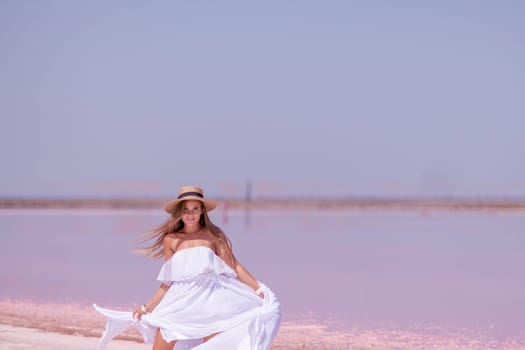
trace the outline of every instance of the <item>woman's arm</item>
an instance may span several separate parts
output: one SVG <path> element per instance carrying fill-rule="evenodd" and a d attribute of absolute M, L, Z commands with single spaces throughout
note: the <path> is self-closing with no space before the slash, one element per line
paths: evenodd
<path fill-rule="evenodd" d="M 154 310 L 156 306 L 160 303 L 165 294 L 170 287 L 169 285 L 162 283 L 154 294 L 152 298 L 147 303 L 140 306 L 136 308 L 133 312 L 133 318 L 137 317 L 139 320 L 143 314 L 148 313 Z M 164 255 L 166 262 L 173 254 L 172 245 L 174 240 L 172 237 L 166 236 L 163 241 L 163 249 Z"/>
<path fill-rule="evenodd" d="M 260 289 L 259 283 L 238 260 L 234 257 L 232 253 L 223 241 L 216 241 L 214 244 L 215 250 L 218 256 L 222 258 L 236 273 L 240 281 L 252 288 L 259 296 L 264 297 L 264 295 Z M 233 262 L 229 263 L 232 259 L 233 258 Z M 227 253 L 230 252 L 230 254 Z"/>
<path fill-rule="evenodd" d="M 140 319 L 143 314 L 151 312 L 160 302 L 169 288 L 170 286 L 162 283 L 153 296 L 147 303 L 136 308 L 133 312 L 133 318 L 137 318 Z"/>
<path fill-rule="evenodd" d="M 250 274 L 248 270 L 237 261 L 235 265 L 235 270 L 238 276 L 239 280 L 255 290 L 258 290 L 260 286 L 258 281 Z"/>

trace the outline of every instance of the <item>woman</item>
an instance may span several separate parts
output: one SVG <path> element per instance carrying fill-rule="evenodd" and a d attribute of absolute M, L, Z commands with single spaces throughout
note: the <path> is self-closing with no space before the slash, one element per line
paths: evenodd
<path fill-rule="evenodd" d="M 153 344 L 153 350 L 214 349 L 236 349 L 241 350 L 268 349 L 278 330 L 280 322 L 280 306 L 273 292 L 253 277 L 235 258 L 230 241 L 220 228 L 212 223 L 207 213 L 216 207 L 216 202 L 204 197 L 202 188 L 193 186 L 180 187 L 178 197 L 165 205 L 165 211 L 172 215 L 163 225 L 149 232 L 148 238 L 154 241 L 145 251 L 145 255 L 157 258 L 164 256 L 165 260 L 157 278 L 161 283 L 159 288 L 149 301 L 131 312 L 113 311 L 94 305 L 96 310 L 107 317 L 106 329 L 102 337 L 101 346 L 105 346 L 114 337 L 133 326 L 141 333 L 145 341 Z"/>

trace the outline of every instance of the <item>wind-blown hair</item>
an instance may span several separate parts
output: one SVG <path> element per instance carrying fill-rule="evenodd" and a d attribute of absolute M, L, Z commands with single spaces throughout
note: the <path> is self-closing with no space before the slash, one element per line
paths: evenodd
<path fill-rule="evenodd" d="M 138 248 L 137 251 L 150 258 L 158 259 L 164 257 L 163 248 L 163 240 L 167 234 L 181 232 L 185 226 L 182 220 L 182 209 L 184 201 L 178 204 L 170 217 L 161 225 L 150 230 L 145 233 L 139 243 L 148 244 L 144 247 Z M 231 242 L 224 232 L 217 226 L 213 224 L 207 213 L 206 207 L 201 204 L 202 212 L 198 223 L 203 227 L 207 228 L 218 240 L 216 247 L 220 256 L 225 258 L 225 262 L 233 268 L 237 262 L 233 254 Z"/>

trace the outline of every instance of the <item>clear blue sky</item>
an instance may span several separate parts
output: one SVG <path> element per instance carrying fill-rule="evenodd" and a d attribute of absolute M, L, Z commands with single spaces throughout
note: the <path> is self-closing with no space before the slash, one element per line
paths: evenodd
<path fill-rule="evenodd" d="M 183 184 L 200 184 L 212 195 L 242 194 L 245 181 L 251 179 L 256 195 L 525 195 L 525 3 L 521 1 L 302 1 L 27 1 L 5 0 L 0 5 L 0 196 L 170 196 Z"/>

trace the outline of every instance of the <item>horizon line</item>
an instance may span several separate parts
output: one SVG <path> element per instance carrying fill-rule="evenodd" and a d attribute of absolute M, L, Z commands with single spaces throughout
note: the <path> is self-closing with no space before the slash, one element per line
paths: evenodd
<path fill-rule="evenodd" d="M 440 196 L 346 196 L 342 197 L 326 196 L 297 196 L 275 197 L 269 196 L 265 197 L 246 198 L 236 197 L 219 197 L 213 198 L 222 206 L 228 208 L 259 209 L 284 208 L 292 208 L 303 209 L 308 208 L 331 209 L 343 208 L 368 209 L 378 208 L 409 209 L 473 209 L 477 210 L 488 209 L 506 210 L 510 209 L 525 210 L 525 196 Z M 0 209 L 28 209 L 43 208 L 70 209 L 93 208 L 132 209 L 162 208 L 164 203 L 173 198 L 169 197 L 73 197 L 66 198 L 60 197 L 30 197 L 16 198 L 0 197 Z"/>

